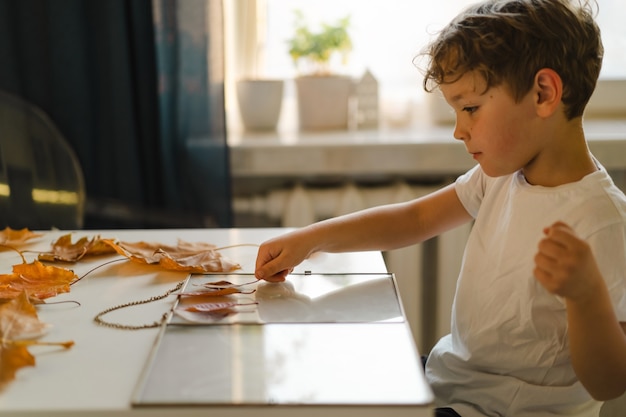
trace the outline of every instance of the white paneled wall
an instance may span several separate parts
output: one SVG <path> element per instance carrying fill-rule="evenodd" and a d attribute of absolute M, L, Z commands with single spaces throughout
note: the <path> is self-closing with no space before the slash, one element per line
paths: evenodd
<path fill-rule="evenodd" d="M 403 305 L 420 352 L 427 353 L 438 338 L 448 333 L 450 326 L 450 311 L 465 242 L 470 230 L 467 226 L 449 232 L 437 238 L 419 245 L 387 252 L 383 254 L 388 271 L 394 273 L 398 284 Z M 360 185 L 350 182 L 342 185 L 330 187 L 320 187 L 297 185 L 290 188 L 280 188 L 266 192 L 261 195 L 238 197 L 234 199 L 233 206 L 235 213 L 263 216 L 286 227 L 300 227 L 324 219 L 379 205 L 405 201 L 425 195 L 441 187 L 433 186 L 413 185 L 403 182 L 382 186 Z"/>

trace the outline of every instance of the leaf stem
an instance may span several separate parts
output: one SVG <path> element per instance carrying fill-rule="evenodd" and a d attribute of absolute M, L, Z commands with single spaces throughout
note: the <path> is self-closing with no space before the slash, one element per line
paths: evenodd
<path fill-rule="evenodd" d="M 25 340 L 20 340 L 0 339 L 1 344 L 10 344 L 16 346 L 59 346 L 68 349 L 74 345 L 74 341 L 58 342 L 50 342 L 27 339 Z"/>
<path fill-rule="evenodd" d="M 106 262 L 95 267 L 88 271 L 80 277 L 69 284 L 72 285 L 78 282 L 84 278 L 89 274 L 98 269 L 109 264 L 116 262 L 128 260 L 129 259 L 124 257 L 122 258 L 116 259 Z"/>
<path fill-rule="evenodd" d="M 67 301 L 62 301 L 46 302 L 36 305 L 39 306 L 47 306 L 51 305 L 69 303 L 73 303 L 79 306 L 81 306 L 81 303 L 77 301 L 73 300 L 65 300 Z"/>
<path fill-rule="evenodd" d="M 3 247 L 12 250 L 16 252 L 20 255 L 21 258 L 23 263 L 25 264 L 27 263 L 25 258 L 22 252 L 16 248 L 15 247 L 3 244 L 0 244 L 0 247 Z"/>
<path fill-rule="evenodd" d="M 213 249 L 216 251 L 233 248 L 240 247 L 244 247 L 248 246 L 255 247 L 259 247 L 259 245 L 257 244 L 247 244 L 243 243 L 245 244 L 238 244 L 220 247 Z"/>

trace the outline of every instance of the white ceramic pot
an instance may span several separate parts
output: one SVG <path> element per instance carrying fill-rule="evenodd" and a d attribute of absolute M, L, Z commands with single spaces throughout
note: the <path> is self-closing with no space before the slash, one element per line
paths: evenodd
<path fill-rule="evenodd" d="M 276 129 L 281 110 L 283 96 L 284 80 L 256 79 L 245 79 L 237 82 L 237 95 L 240 113 L 243 124 L 246 130 L 272 130 Z"/>
<path fill-rule="evenodd" d="M 349 100 L 352 93 L 354 84 L 351 78 L 346 76 L 333 75 L 329 76 L 300 76 L 295 79 L 297 94 L 299 125 L 301 130 L 316 130 L 347 129 L 349 118 Z"/>

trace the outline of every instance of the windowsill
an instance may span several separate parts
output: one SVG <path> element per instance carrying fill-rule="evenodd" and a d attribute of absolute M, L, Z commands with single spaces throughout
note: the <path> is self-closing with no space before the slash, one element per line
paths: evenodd
<path fill-rule="evenodd" d="M 380 128 L 382 129 L 323 132 L 231 132 L 228 139 L 231 157 L 231 171 L 234 178 L 267 177 L 312 177 L 373 175 L 402 176 L 451 175 L 463 172 L 474 165 L 474 161 L 469 157 L 462 143 L 452 138 L 453 125 L 432 126 L 402 129 Z M 591 119 L 585 121 L 586 133 L 591 151 L 607 169 L 626 170 L 626 119 Z"/>

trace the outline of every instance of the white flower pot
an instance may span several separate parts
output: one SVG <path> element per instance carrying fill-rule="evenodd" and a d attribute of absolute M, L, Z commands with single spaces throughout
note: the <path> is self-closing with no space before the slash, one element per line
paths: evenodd
<path fill-rule="evenodd" d="M 246 130 L 272 130 L 276 129 L 280 114 L 283 97 L 284 80 L 256 79 L 245 79 L 237 82 L 237 95 L 240 113 L 243 124 Z"/>
<path fill-rule="evenodd" d="M 353 82 L 351 78 L 346 76 L 332 75 L 328 76 L 299 76 L 295 80 L 297 94 L 299 125 L 301 130 L 316 130 L 347 129 L 349 118 L 349 100 L 353 90 Z"/>

